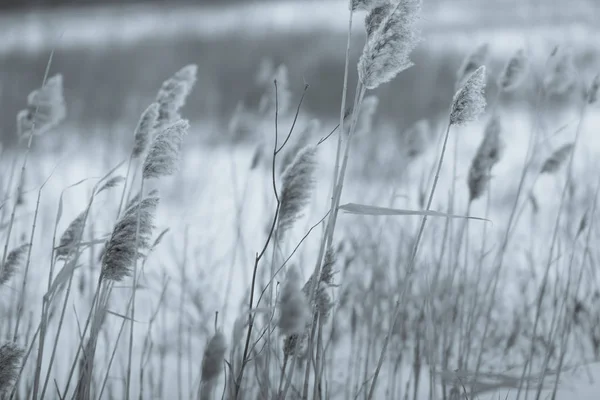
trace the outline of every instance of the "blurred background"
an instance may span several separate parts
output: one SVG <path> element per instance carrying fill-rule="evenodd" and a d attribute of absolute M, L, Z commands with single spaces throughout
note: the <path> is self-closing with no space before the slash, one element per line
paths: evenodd
<path fill-rule="evenodd" d="M 119 125 L 133 127 L 143 109 L 153 100 L 160 83 L 184 65 L 195 62 L 199 67 L 199 80 L 184 112 L 191 120 L 217 127 L 224 126 L 240 104 L 250 108 L 256 105 L 262 92 L 257 89 L 256 77 L 268 67 L 287 66 L 290 88 L 298 97 L 305 83 L 311 85 L 305 100 L 306 112 L 320 118 L 335 118 L 339 110 L 348 14 L 347 0 L 238 1 L 232 0 L 4 0 L 0 2 L 0 139 L 6 147 L 16 143 L 15 116 L 25 105 L 27 94 L 40 86 L 50 54 L 54 52 L 50 74 L 63 73 L 68 114 L 64 128 L 83 136 L 100 135 L 106 139 L 119 134 Z M 556 45 L 568 48 L 580 69 L 593 71 L 598 62 L 600 1 L 595 0 L 425 0 L 422 25 L 424 40 L 412 57 L 416 65 L 376 91 L 380 101 L 378 115 L 400 129 L 406 128 L 423 117 L 445 112 L 453 94 L 456 72 L 463 58 L 478 45 L 485 42 L 490 44 L 490 74 L 497 75 L 510 55 L 520 46 L 539 56 L 542 63 Z M 363 16 L 359 14 L 351 57 L 351 83 L 356 79 L 356 63 L 364 42 Z M 516 104 L 535 94 L 529 86 L 503 101 Z M 554 98 L 555 105 L 568 104 L 569 98 Z M 490 84 L 487 93 L 493 97 L 495 88 Z M 214 128 L 197 135 L 214 135 Z"/>

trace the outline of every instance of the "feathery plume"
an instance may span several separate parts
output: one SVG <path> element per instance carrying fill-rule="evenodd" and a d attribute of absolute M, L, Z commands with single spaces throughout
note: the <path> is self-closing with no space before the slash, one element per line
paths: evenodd
<path fill-rule="evenodd" d="M 541 173 L 552 174 L 558 171 L 567 159 L 575 146 L 571 143 L 567 143 L 560 147 L 556 150 L 547 158 L 543 164 L 541 169 Z"/>
<path fill-rule="evenodd" d="M 366 19 L 375 26 L 365 28 L 372 32 L 365 44 L 363 51 L 358 63 L 358 72 L 360 81 L 368 89 L 374 89 L 380 85 L 393 79 L 397 74 L 413 65 L 408 56 L 418 43 L 420 34 L 416 24 L 420 10 L 420 0 L 403 0 L 390 8 L 384 18 L 374 17 Z M 373 9 L 370 13 L 377 13 L 384 12 L 379 7 L 387 7 L 384 5 Z"/>
<path fill-rule="evenodd" d="M 281 160 L 280 167 L 280 174 L 290 165 L 291 165 L 296 155 L 306 146 L 307 146 L 310 140 L 320 127 L 320 121 L 316 119 L 312 119 L 307 125 L 301 133 L 299 134 L 297 139 L 293 142 L 283 155 Z"/>
<path fill-rule="evenodd" d="M 306 297 L 302 292 L 299 274 L 293 266 L 288 271 L 282 288 L 280 293 L 279 306 L 280 313 L 278 323 L 278 327 L 282 335 L 303 334 L 310 314 L 307 303 Z"/>
<path fill-rule="evenodd" d="M 125 181 L 125 177 L 121 176 L 114 176 L 108 180 L 96 191 L 96 195 L 106 190 L 116 187 Z"/>
<path fill-rule="evenodd" d="M 366 10 L 370 10 L 375 7 L 384 3 L 385 3 L 385 0 L 350 0 L 349 3 L 349 7 L 350 11 Z"/>
<path fill-rule="evenodd" d="M 589 105 L 596 103 L 598 101 L 598 97 L 600 90 L 600 74 L 597 74 L 594 78 L 586 94 L 586 100 Z"/>
<path fill-rule="evenodd" d="M 177 169 L 177 163 L 180 154 L 183 138 L 188 132 L 189 128 L 189 124 L 187 120 L 179 120 L 165 128 L 154 138 L 147 155 L 143 167 L 143 179 L 156 178 L 173 174 Z"/>
<path fill-rule="evenodd" d="M 481 66 L 469 76 L 464 85 L 461 89 L 457 91 L 454 97 L 450 117 L 450 125 L 462 125 L 477 119 L 484 110 L 486 105 L 486 101 L 484 96 L 484 92 L 486 81 L 486 71 L 485 66 Z"/>
<path fill-rule="evenodd" d="M 301 213 L 303 209 L 309 202 L 315 182 L 313 177 L 316 164 L 315 159 L 317 150 L 315 146 L 306 146 L 297 154 L 293 162 L 287 167 L 282 176 L 282 188 L 280 198 L 280 208 L 278 226 L 279 231 L 281 235 L 290 228 L 297 219 L 301 217 Z"/>
<path fill-rule="evenodd" d="M 192 89 L 197 79 L 197 65 L 191 64 L 184 67 L 177 72 L 170 78 L 163 82 L 156 98 L 156 102 L 159 105 L 156 129 L 159 129 L 180 119 L 179 111 L 185 104 L 186 100 Z"/>
<path fill-rule="evenodd" d="M 6 284 L 12 277 L 23 262 L 24 261 L 24 257 L 27 252 L 29 248 L 29 244 L 24 244 L 10 251 L 7 256 L 5 263 L 0 269 L 0 286 Z"/>
<path fill-rule="evenodd" d="M 557 52 L 551 56 L 552 59 L 551 66 L 544 78 L 543 83 L 544 88 L 548 94 L 563 95 L 570 91 L 575 86 L 575 79 L 577 75 L 577 71 L 574 64 L 573 59 L 571 54 L 567 52 Z"/>
<path fill-rule="evenodd" d="M 17 116 L 17 128 L 19 137 L 28 137 L 31 133 L 36 134 L 42 134 L 53 128 L 63 121 L 66 116 L 66 107 L 63 92 L 63 80 L 62 75 L 58 74 L 48 79 L 43 87 L 30 93 L 27 99 L 27 108 L 19 112 Z"/>
<path fill-rule="evenodd" d="M 220 331 L 213 335 L 206 346 L 203 357 L 201 371 L 201 382 L 206 383 L 212 381 L 218 378 L 222 370 L 225 353 L 227 348 L 226 339 L 222 332 Z"/>
<path fill-rule="evenodd" d="M 81 240 L 83 233 L 88 212 L 88 210 L 84 210 L 72 221 L 62 235 L 59 241 L 59 244 L 56 249 L 56 254 L 55 252 L 57 258 L 63 258 L 68 256 L 72 249 L 76 247 Z"/>
<path fill-rule="evenodd" d="M 385 18 L 392 10 L 395 5 L 390 2 L 381 1 L 377 4 L 366 4 L 364 9 L 371 10 L 365 18 L 365 26 L 367 34 L 367 41 L 371 38 L 373 33 L 378 29 Z M 366 1 L 362 3 L 367 3 Z"/>
<path fill-rule="evenodd" d="M 487 124 L 485 131 L 484 137 L 478 149 L 470 167 L 468 177 L 469 197 L 469 201 L 473 201 L 479 198 L 486 189 L 491 178 L 490 174 L 492 169 L 500 159 L 502 155 L 504 145 L 500 136 L 502 129 L 499 116 L 494 115 Z"/>
<path fill-rule="evenodd" d="M 14 381 L 16 380 L 20 364 L 24 351 L 15 344 L 11 343 L 6 343 L 0 347 L 0 395 L 4 395 L 11 388 Z"/>
<path fill-rule="evenodd" d="M 499 78 L 498 85 L 502 91 L 509 92 L 515 90 L 525 81 L 528 69 L 528 60 L 524 50 L 520 48 L 511 58 L 506 65 Z"/>
<path fill-rule="evenodd" d="M 153 229 L 153 222 L 159 198 L 155 196 L 149 196 L 126 210 L 115 225 L 111 236 L 105 247 L 104 255 L 102 259 L 102 275 L 103 279 L 115 281 L 120 281 L 130 274 L 131 267 L 141 255 L 141 251 L 145 250 L 149 248 Z M 139 232 L 137 227 L 138 218 L 139 212 Z M 136 231 L 139 233 L 136 239 Z"/>
<path fill-rule="evenodd" d="M 139 158 L 146 150 L 149 143 L 153 135 L 153 131 L 158 119 L 159 111 L 159 103 L 152 103 L 143 113 L 141 116 L 134 133 L 134 146 L 132 152 L 132 157 L 135 159 Z"/>
<path fill-rule="evenodd" d="M 421 119 L 413 124 L 408 130 L 403 133 L 404 145 L 407 155 L 411 160 L 421 155 L 426 151 L 428 142 L 429 142 L 430 138 L 431 127 L 429 121 L 425 119 Z"/>
<path fill-rule="evenodd" d="M 456 91 L 463 87 L 466 81 L 479 67 L 484 66 L 487 62 L 489 55 L 489 43 L 482 43 L 471 52 L 463 61 L 463 62 L 457 71 L 456 80 Z"/>

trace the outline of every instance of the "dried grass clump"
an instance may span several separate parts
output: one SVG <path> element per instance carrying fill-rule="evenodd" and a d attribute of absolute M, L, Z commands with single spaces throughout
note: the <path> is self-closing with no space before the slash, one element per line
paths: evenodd
<path fill-rule="evenodd" d="M 278 226 L 279 234 L 283 235 L 294 223 L 298 219 L 302 216 L 302 211 L 310 200 L 315 182 L 313 177 L 316 165 L 315 159 L 317 150 L 315 146 L 307 146 L 299 152 L 293 162 L 284 172 L 282 176 L 282 185 Z"/>
<path fill-rule="evenodd" d="M 11 388 L 18 375 L 21 359 L 24 353 L 25 352 L 13 343 L 6 343 L 0 347 L 0 395 L 6 394 Z"/>
<path fill-rule="evenodd" d="M 132 152 L 132 157 L 135 159 L 139 158 L 146 150 L 150 141 L 153 136 L 154 128 L 157 123 L 159 115 L 159 103 L 152 103 L 143 113 L 141 116 L 134 133 L 134 146 Z"/>
<path fill-rule="evenodd" d="M 24 244 L 19 246 L 8 253 L 5 263 L 0 268 L 0 286 L 6 284 L 14 275 L 16 271 L 21 265 L 24 261 L 24 257 L 26 254 L 30 246 L 29 244 Z"/>
<path fill-rule="evenodd" d="M 574 147 L 574 143 L 567 143 L 560 147 L 551 154 L 545 161 L 542 166 L 541 171 L 542 174 L 552 174 L 558 171 L 565 162 L 569 156 Z"/>
<path fill-rule="evenodd" d="M 479 116 L 484 111 L 486 104 L 484 93 L 486 82 L 486 71 L 485 66 L 481 66 L 469 76 L 464 85 L 454 96 L 450 118 L 450 125 L 463 125 L 469 122 L 476 120 Z"/>
<path fill-rule="evenodd" d="M 502 131 L 500 119 L 498 115 L 493 115 L 487 125 L 485 131 L 484 137 L 471 164 L 468 177 L 469 197 L 469 201 L 473 201 L 481 197 L 487 187 L 491 177 L 491 171 L 500 159 L 502 155 L 504 145 L 500 136 Z"/>
<path fill-rule="evenodd" d="M 374 89 L 380 85 L 393 79 L 397 74 L 413 65 L 408 57 L 419 41 L 420 33 L 416 26 L 421 7 L 420 0 L 403 0 L 390 7 L 388 3 L 374 8 L 366 21 L 372 25 L 366 27 L 367 32 L 371 32 L 366 42 L 361 56 L 358 63 L 358 72 L 361 83 L 368 89 Z M 378 15 L 385 13 L 385 17 Z"/>
<path fill-rule="evenodd" d="M 149 249 L 151 242 L 150 242 L 154 226 L 153 224 L 156 208 L 160 199 L 156 196 L 150 196 L 128 208 L 117 222 L 113 230 L 111 237 L 107 243 L 102 262 L 102 278 L 114 281 L 120 281 L 131 274 L 131 269 L 137 259 L 142 256 L 142 250 Z M 139 230 L 137 229 L 138 218 L 139 216 Z"/>
<path fill-rule="evenodd" d="M 27 99 L 27 108 L 20 111 L 17 115 L 17 130 L 20 137 L 28 136 L 31 134 L 42 134 L 53 128 L 63 121 L 66 116 L 66 106 L 63 91 L 63 80 L 62 75 L 58 74 L 48 79 L 44 86 L 31 92 Z"/>
<path fill-rule="evenodd" d="M 528 66 L 528 60 L 524 50 L 520 48 L 507 63 L 498 80 L 498 85 L 501 90 L 505 92 L 515 91 L 527 78 Z"/>
<path fill-rule="evenodd" d="M 188 132 L 189 128 L 189 124 L 187 120 L 178 120 L 178 121 L 164 128 L 154 139 L 147 154 L 143 167 L 143 179 L 156 178 L 170 175 L 177 171 L 179 159 L 183 138 Z"/>

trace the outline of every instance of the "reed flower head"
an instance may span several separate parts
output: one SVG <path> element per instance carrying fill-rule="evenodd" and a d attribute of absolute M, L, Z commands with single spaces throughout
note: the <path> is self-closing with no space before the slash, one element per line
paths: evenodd
<path fill-rule="evenodd" d="M 163 82 L 156 98 L 156 102 L 159 107 L 158 111 L 157 124 L 156 128 L 159 129 L 165 125 L 171 124 L 181 118 L 179 111 L 185 104 L 186 100 L 192 89 L 197 79 L 197 66 L 192 64 L 184 67 L 177 72 L 170 78 Z"/>
<path fill-rule="evenodd" d="M 515 90 L 524 82 L 527 76 L 528 68 L 528 60 L 524 50 L 520 48 L 511 58 L 506 65 L 499 78 L 498 85 L 502 91 L 509 92 Z"/>
<path fill-rule="evenodd" d="M 487 125 L 485 131 L 484 137 L 471 164 L 468 177 L 469 197 L 469 201 L 473 201 L 479 198 L 483 193 L 487 187 L 491 177 L 491 169 L 495 166 L 502 156 L 504 144 L 500 136 L 502 129 L 500 119 L 497 115 L 493 115 Z"/>
<path fill-rule="evenodd" d="M 18 372 L 20 365 L 21 359 L 24 353 L 25 352 L 13 343 L 6 343 L 0 347 L 0 395 L 4 395 L 12 386 L 17 377 Z"/>
<path fill-rule="evenodd" d="M 132 152 L 132 157 L 135 159 L 139 158 L 146 150 L 149 143 L 153 135 L 154 127 L 157 123 L 159 112 L 159 103 L 152 103 L 143 113 L 135 130 L 134 137 L 134 146 Z"/>
<path fill-rule="evenodd" d="M 486 43 L 482 43 L 471 52 L 464 60 L 457 72 L 456 81 L 456 91 L 463 87 L 466 81 L 471 75 L 474 72 L 480 67 L 485 65 L 487 63 L 489 56 L 489 45 Z"/>
<path fill-rule="evenodd" d="M 282 159 L 280 165 L 280 173 L 283 173 L 287 167 L 291 165 L 295 157 L 303 148 L 307 146 L 310 140 L 313 136 L 320 128 L 320 122 L 316 119 L 312 119 L 298 136 L 296 140 L 291 143 L 282 156 Z"/>
<path fill-rule="evenodd" d="M 370 10 L 373 8 L 386 2 L 385 0 L 350 0 L 349 3 L 349 7 L 350 11 L 366 10 Z"/>
<path fill-rule="evenodd" d="M 70 253 L 80 242 L 82 238 L 88 213 L 88 210 L 84 210 L 72 221 L 62 235 L 59 241 L 59 244 L 55 250 L 55 253 L 58 258 L 62 258 L 67 257 Z"/>
<path fill-rule="evenodd" d="M 6 258 L 5 264 L 0 267 L 0 286 L 6 284 L 12 277 L 16 271 L 21 265 L 24 261 L 24 258 L 29 248 L 29 244 L 24 244 L 17 247 L 9 252 Z"/>
<path fill-rule="evenodd" d="M 486 71 L 485 66 L 481 66 L 469 76 L 462 88 L 457 91 L 454 97 L 450 117 L 450 125 L 462 125 L 477 119 L 484 110 L 486 105 L 484 93 L 486 82 Z"/>
<path fill-rule="evenodd" d="M 298 152 L 293 162 L 287 167 L 282 176 L 282 188 L 280 198 L 280 206 L 278 228 L 281 235 L 291 227 L 297 219 L 301 217 L 302 211 L 309 201 L 311 197 L 315 182 L 313 177 L 316 164 L 315 160 L 317 147 L 311 146 L 307 146 Z"/>
<path fill-rule="evenodd" d="M 558 51 L 551 56 L 549 69 L 546 73 L 543 80 L 543 86 L 548 94 L 562 95 L 567 93 L 574 87 L 577 75 L 577 71 L 573 60 L 572 53 Z"/>
<path fill-rule="evenodd" d="M 393 79 L 397 74 L 413 65 L 408 56 L 418 43 L 420 34 L 416 24 L 421 7 L 419 0 L 402 0 L 396 4 L 392 3 L 391 7 L 385 4 L 374 8 L 366 20 L 371 26 L 366 27 L 367 31 L 371 33 L 365 44 L 363 51 L 358 63 L 358 72 L 360 81 L 368 89 L 374 89 L 380 85 Z M 385 14 L 384 18 L 379 14 Z"/>
<path fill-rule="evenodd" d="M 170 125 L 165 127 L 154 139 L 151 145 L 143 165 L 143 179 L 156 178 L 173 174 L 177 169 L 183 138 L 188 132 L 189 128 L 189 124 L 187 120 L 180 120 Z"/>
<path fill-rule="evenodd" d="M 279 314 L 278 327 L 282 335 L 302 334 L 305 330 L 306 324 L 310 314 L 306 298 L 301 289 L 301 283 L 299 274 L 293 266 L 288 271 L 280 294 L 279 305 Z"/>
<path fill-rule="evenodd" d="M 208 342 L 204 351 L 201 370 L 201 382 L 206 383 L 212 381 L 218 378 L 223 368 L 223 362 L 227 346 L 226 339 L 222 332 L 215 333 Z"/>
<path fill-rule="evenodd" d="M 541 169 L 541 173 L 552 174 L 558 171 L 568 158 L 572 151 L 574 147 L 573 143 L 567 143 L 560 147 L 556 150 L 547 158 L 543 164 Z"/>
<path fill-rule="evenodd" d="M 27 137 L 31 134 L 42 134 L 53 128 L 63 121 L 66 116 L 66 107 L 63 92 L 63 80 L 62 75 L 58 74 L 48 79 L 43 87 L 35 90 L 29 94 L 27 101 L 27 108 L 19 112 L 17 116 L 17 129 L 20 137 Z"/>
<path fill-rule="evenodd" d="M 154 227 L 153 223 L 156 209 L 160 198 L 153 196 L 149 196 L 126 209 L 124 213 L 116 223 L 111 236 L 106 245 L 104 255 L 102 259 L 102 275 L 103 279 L 115 281 L 120 281 L 125 277 L 130 275 L 131 268 L 141 255 L 141 251 L 148 249 Z M 138 228 L 138 217 L 139 219 L 139 231 Z M 136 238 L 136 231 L 138 234 Z"/>

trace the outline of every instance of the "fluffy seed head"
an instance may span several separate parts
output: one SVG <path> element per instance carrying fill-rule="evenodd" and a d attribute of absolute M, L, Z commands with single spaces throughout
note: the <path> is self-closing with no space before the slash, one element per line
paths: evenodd
<path fill-rule="evenodd" d="M 159 103 L 152 103 L 143 113 L 135 130 L 134 137 L 134 146 L 132 152 L 132 157 L 135 159 L 139 158 L 146 150 L 149 143 L 153 135 L 153 131 L 158 119 L 159 111 Z"/>
<path fill-rule="evenodd" d="M 29 248 L 29 244 L 24 244 L 10 251 L 7 256 L 6 261 L 4 265 L 0 266 L 0 286 L 6 284 L 16 271 L 22 264 L 24 262 L 24 258 Z"/>
<path fill-rule="evenodd" d="M 283 235 L 301 215 L 302 211 L 309 201 L 311 197 L 315 182 L 313 177 L 316 164 L 315 159 L 317 150 L 315 146 L 306 146 L 297 154 L 294 160 L 284 172 L 282 176 L 282 188 L 280 198 L 280 209 L 278 226 L 280 235 Z"/>
<path fill-rule="evenodd" d="M 11 343 L 6 343 L 0 347 L 0 395 L 3 395 L 10 390 L 17 376 L 20 364 L 24 351 L 15 344 Z"/>
<path fill-rule="evenodd" d="M 60 238 L 58 247 L 56 249 L 56 253 L 55 253 L 58 258 L 63 258 L 68 256 L 69 254 L 78 244 L 81 241 L 87 217 L 88 212 L 89 211 L 85 210 L 78 215 L 69 225 Z"/>
<path fill-rule="evenodd" d="M 299 152 L 306 146 L 307 146 L 310 140 L 315 133 L 320 128 L 320 124 L 319 120 L 315 119 L 310 121 L 303 131 L 298 135 L 297 139 L 290 144 L 288 150 L 287 148 L 284 154 L 283 154 L 280 166 L 280 173 L 283 173 L 287 167 L 291 165 L 294 159 Z"/>
<path fill-rule="evenodd" d="M 213 381 L 218 378 L 223 368 L 223 362 L 227 346 L 226 339 L 222 332 L 219 331 L 209 340 L 204 351 L 201 370 L 201 382 L 206 383 Z"/>
<path fill-rule="evenodd" d="M 520 48 L 511 58 L 506 65 L 498 80 L 498 85 L 503 91 L 508 92 L 515 90 L 525 81 L 528 69 L 528 60 L 524 50 Z"/>
<path fill-rule="evenodd" d="M 120 281 L 125 277 L 130 275 L 131 268 L 141 255 L 141 251 L 148 249 L 151 243 L 150 242 L 154 226 L 153 224 L 156 208 L 160 199 L 155 196 L 150 196 L 126 209 L 115 225 L 111 237 L 105 247 L 104 255 L 102 259 L 102 278 L 114 281 Z M 138 218 L 139 213 L 139 229 L 137 239 L 136 236 Z"/>
<path fill-rule="evenodd" d="M 372 8 L 382 4 L 386 2 L 385 0 L 350 0 L 349 3 L 349 8 L 351 11 L 366 10 L 371 10 Z"/>
<path fill-rule="evenodd" d="M 66 106 L 63 93 L 63 80 L 62 75 L 58 74 L 48 79 L 43 87 L 35 90 L 29 94 L 27 101 L 27 108 L 19 112 L 17 116 L 17 129 L 20 137 L 28 137 L 31 133 L 38 134 L 42 134 L 53 128 L 63 121 L 66 116 Z"/>
<path fill-rule="evenodd" d="M 457 72 L 456 81 L 456 90 L 457 90 L 464 86 L 467 79 L 480 67 L 486 64 L 489 56 L 489 45 L 486 43 L 482 43 L 471 52 L 464 60 Z"/>
<path fill-rule="evenodd" d="M 302 334 L 305 329 L 307 321 L 310 315 L 306 298 L 301 289 L 301 283 L 299 274 L 293 266 L 288 271 L 280 294 L 279 305 L 279 314 L 278 327 L 282 335 Z"/>
<path fill-rule="evenodd" d="M 541 169 L 541 173 L 552 174 L 558 171 L 567 159 L 571 153 L 574 147 L 573 143 L 567 143 L 556 150 L 547 158 L 543 164 Z"/>
<path fill-rule="evenodd" d="M 185 104 L 186 100 L 192 89 L 197 79 L 197 66 L 192 64 L 184 67 L 163 83 L 156 97 L 156 102 L 159 106 L 156 129 L 160 129 L 162 126 L 171 124 L 180 119 L 179 111 Z"/>
<path fill-rule="evenodd" d="M 154 139 L 147 154 L 143 167 L 143 179 L 156 178 L 170 175 L 177 171 L 179 157 L 181 149 L 183 138 L 188 132 L 189 128 L 189 124 L 187 120 L 179 120 L 163 129 Z"/>
<path fill-rule="evenodd" d="M 504 145 L 500 136 L 502 129 L 500 118 L 495 114 L 487 124 L 485 131 L 484 137 L 471 164 L 468 177 L 469 196 L 469 201 L 473 201 L 479 198 L 485 191 L 491 178 L 490 174 L 493 167 L 500 159 L 503 152 Z"/>
<path fill-rule="evenodd" d="M 548 94 L 562 95 L 567 93 L 574 87 L 577 75 L 577 71 L 571 54 L 567 52 L 557 52 L 551 56 L 550 67 L 545 76 L 543 82 L 544 88 Z"/>
<path fill-rule="evenodd" d="M 484 93 L 486 82 L 486 71 L 485 66 L 481 66 L 469 76 L 462 88 L 457 91 L 454 97 L 450 117 L 450 125 L 462 125 L 477 119 L 484 110 L 486 105 Z"/>
<path fill-rule="evenodd" d="M 394 5 L 390 2 L 381 1 L 381 2 L 371 9 L 372 8 L 364 8 L 372 10 L 370 11 L 365 18 L 365 26 L 367 34 L 367 40 L 371 38 L 373 33 L 381 26 L 381 24 L 387 15 L 391 12 Z"/>
<path fill-rule="evenodd" d="M 359 79 L 367 89 L 374 89 L 380 85 L 393 79 L 397 74 L 413 65 L 408 57 L 419 41 L 420 33 L 417 28 L 417 21 L 421 6 L 419 0 L 403 0 L 391 6 L 385 4 L 375 8 L 370 12 L 375 15 L 367 17 L 367 22 L 372 25 L 365 28 L 372 33 L 366 42 L 358 64 Z M 386 13 L 384 17 L 378 14 Z"/>

